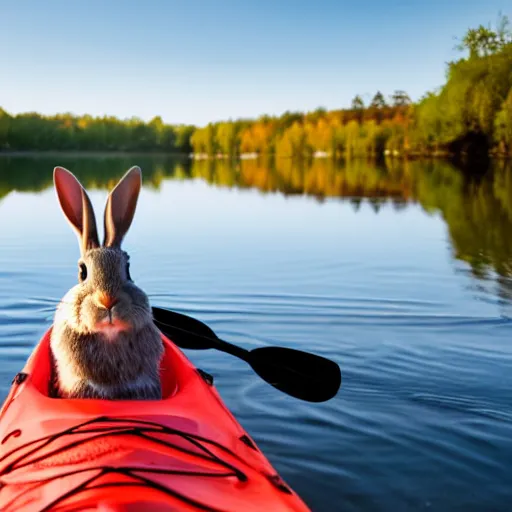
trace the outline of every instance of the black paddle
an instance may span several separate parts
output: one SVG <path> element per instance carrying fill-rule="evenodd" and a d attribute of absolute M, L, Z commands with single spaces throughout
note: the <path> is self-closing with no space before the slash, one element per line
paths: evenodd
<path fill-rule="evenodd" d="M 323 357 L 294 349 L 279 347 L 261 347 L 249 351 L 219 339 L 212 329 L 202 322 L 186 315 L 157 307 L 153 307 L 153 316 L 156 326 L 180 348 L 201 350 L 206 349 L 214 349 L 231 354 L 247 362 L 259 376 L 274 387 L 287 394 L 306 401 L 315 402 L 324 402 L 334 397 L 340 388 L 341 382 L 341 374 L 339 366 L 332 361 Z"/>

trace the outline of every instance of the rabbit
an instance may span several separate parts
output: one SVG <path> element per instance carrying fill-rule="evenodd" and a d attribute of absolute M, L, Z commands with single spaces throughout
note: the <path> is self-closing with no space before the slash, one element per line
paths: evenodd
<path fill-rule="evenodd" d="M 148 297 L 131 279 L 129 268 L 129 256 L 120 246 L 132 222 L 142 182 L 141 169 L 134 165 L 121 179 L 108 196 L 104 214 L 104 241 L 100 247 L 93 208 L 87 193 L 75 176 L 64 167 L 54 167 L 54 184 L 58 200 L 66 218 L 78 236 L 81 256 L 78 262 L 78 283 L 67 292 L 56 308 L 50 340 L 50 349 L 53 366 L 53 376 L 49 395 L 61 398 L 92 398 L 112 400 L 159 400 L 162 396 L 159 368 L 164 349 L 160 333 L 154 323 Z"/>

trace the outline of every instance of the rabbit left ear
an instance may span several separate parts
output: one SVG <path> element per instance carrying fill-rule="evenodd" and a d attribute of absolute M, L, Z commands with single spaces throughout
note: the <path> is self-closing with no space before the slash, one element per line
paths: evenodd
<path fill-rule="evenodd" d="M 74 175 L 69 171 L 62 167 L 54 167 L 54 184 L 59 202 L 65 216 L 77 234 L 80 241 L 80 246 L 82 255 L 89 249 L 99 247 L 99 243 L 94 212 L 90 199 L 83 187 Z"/>
<path fill-rule="evenodd" d="M 103 246 L 108 247 L 120 247 L 122 241 L 131 225 L 136 208 L 138 198 L 142 183 L 142 175 L 141 170 L 138 166 L 134 166 L 125 174 L 109 195 L 105 209 L 104 220 L 105 233 Z"/>

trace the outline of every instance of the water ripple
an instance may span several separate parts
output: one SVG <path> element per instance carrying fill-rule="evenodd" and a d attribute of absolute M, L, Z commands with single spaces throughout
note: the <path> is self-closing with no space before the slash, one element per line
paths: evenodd
<path fill-rule="evenodd" d="M 512 411 L 501 410 L 500 405 L 495 403 L 495 407 L 491 407 L 492 403 L 488 401 L 484 402 L 479 402 L 472 398 L 468 398 L 457 396 L 452 396 L 432 395 L 424 393 L 414 393 L 411 397 L 412 400 L 432 406 L 436 408 L 444 408 L 460 412 L 482 416 L 499 421 L 509 422 L 512 423 Z"/>
<path fill-rule="evenodd" d="M 414 205 L 398 212 L 386 208 L 378 214 L 365 207 L 355 213 L 352 206 L 341 201 L 322 205 L 296 197 L 293 206 L 277 197 L 231 194 L 229 200 L 218 189 L 178 187 L 168 180 L 142 209 L 129 241 L 135 281 L 148 293 L 152 304 L 195 316 L 210 325 L 220 337 L 244 347 L 279 345 L 304 350 L 328 357 L 341 364 L 343 380 L 339 395 L 325 404 L 312 404 L 293 399 L 258 378 L 246 362 L 213 350 L 185 352 L 193 363 L 212 374 L 222 398 L 286 480 L 315 511 L 403 511 L 436 510 L 507 511 L 512 500 L 512 326 L 504 279 L 500 285 L 493 274 L 477 279 L 465 263 L 452 266 L 450 239 L 440 215 L 428 216 Z M 7 223 L 0 232 L 0 395 L 5 396 L 11 381 L 52 320 L 56 305 L 75 281 L 77 249 L 67 226 L 42 232 L 35 224 L 26 225 L 23 237 Z M 0 207 L 41 211 L 43 225 L 50 209 L 41 210 L 42 197 L 28 193 L 1 203 Z M 176 202 L 181 212 L 180 222 L 165 224 L 153 222 Z M 198 192 L 210 205 L 208 217 L 198 212 Z M 33 240 L 38 240 L 37 258 L 33 256 Z"/>

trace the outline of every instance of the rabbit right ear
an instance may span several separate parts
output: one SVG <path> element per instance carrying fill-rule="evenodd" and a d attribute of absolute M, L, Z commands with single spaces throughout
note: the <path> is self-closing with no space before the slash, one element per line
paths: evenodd
<path fill-rule="evenodd" d="M 142 185 L 141 170 L 137 165 L 129 169 L 110 193 L 106 203 L 104 218 L 105 232 L 104 247 L 120 247 L 122 241 L 132 223 L 140 190 Z"/>
<path fill-rule="evenodd" d="M 72 173 L 63 167 L 54 167 L 54 184 L 59 202 L 65 216 L 77 234 L 80 241 L 80 246 L 81 252 L 83 255 L 87 249 L 100 247 L 95 217 L 92 205 L 86 192 L 80 183 Z"/>

